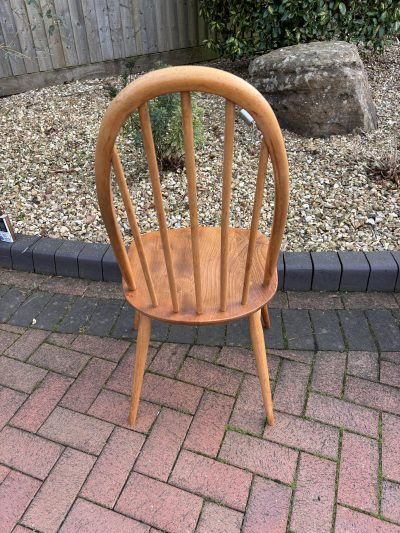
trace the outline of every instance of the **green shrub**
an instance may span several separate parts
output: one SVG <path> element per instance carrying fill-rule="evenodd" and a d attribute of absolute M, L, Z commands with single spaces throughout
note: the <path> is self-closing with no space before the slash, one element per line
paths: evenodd
<path fill-rule="evenodd" d="M 251 56 L 277 48 L 317 40 L 342 39 L 350 42 L 361 43 L 376 50 L 382 50 L 387 42 L 399 33 L 400 27 L 400 0 L 333 0 L 329 1 L 319 0 L 229 0 L 200 0 L 200 11 L 211 30 L 212 38 L 207 41 L 207 45 L 215 50 L 221 55 L 234 59 L 245 56 Z"/>
<path fill-rule="evenodd" d="M 184 166 L 184 143 L 182 126 L 181 102 L 179 93 L 170 93 L 151 100 L 148 104 L 157 159 L 161 170 L 175 170 Z M 193 133 L 195 147 L 199 147 L 203 141 L 202 127 L 203 111 L 197 101 L 196 95 L 192 95 Z M 126 122 L 123 129 L 124 134 L 132 137 L 136 148 L 143 148 L 142 138 L 139 117 L 136 110 Z M 122 74 L 118 87 L 108 84 L 105 88 L 110 97 L 114 98 L 119 92 L 119 87 L 123 88 L 131 81 L 134 68 L 134 63 L 129 63 Z M 157 68 L 163 68 L 165 65 L 158 65 Z"/>

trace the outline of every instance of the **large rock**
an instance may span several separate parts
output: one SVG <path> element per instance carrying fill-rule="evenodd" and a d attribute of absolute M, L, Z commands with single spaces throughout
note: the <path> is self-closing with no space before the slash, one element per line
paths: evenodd
<path fill-rule="evenodd" d="M 249 70 L 251 82 L 266 98 L 274 110 L 282 127 L 306 136 L 321 137 L 337 134 L 345 134 L 358 129 L 368 131 L 377 128 L 376 113 L 364 67 L 356 47 L 349 43 L 338 41 L 316 42 L 282 48 L 256 58 L 250 63 Z"/>

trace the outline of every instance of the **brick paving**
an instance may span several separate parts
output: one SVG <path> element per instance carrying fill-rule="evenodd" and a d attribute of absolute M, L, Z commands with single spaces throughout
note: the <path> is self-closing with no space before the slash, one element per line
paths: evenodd
<path fill-rule="evenodd" d="M 131 329 L 133 314 L 125 305 L 118 285 L 0 271 L 0 532 L 171 532 L 244 533 L 400 532 L 400 298 L 390 293 L 279 293 L 271 306 L 272 329 L 265 332 L 276 414 L 276 425 L 267 427 L 246 323 L 240 322 L 233 327 L 176 328 L 155 324 L 136 428 L 127 426 L 131 372 L 135 354 L 135 332 Z"/>

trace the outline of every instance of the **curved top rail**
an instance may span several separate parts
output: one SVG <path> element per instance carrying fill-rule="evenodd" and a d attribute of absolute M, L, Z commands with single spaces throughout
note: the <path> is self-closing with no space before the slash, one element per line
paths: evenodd
<path fill-rule="evenodd" d="M 233 74 L 210 67 L 200 66 L 178 66 L 165 68 L 147 73 L 132 82 L 120 92 L 107 109 L 101 124 L 96 150 L 96 184 L 100 208 L 104 220 L 111 240 L 122 246 L 122 240 L 112 205 L 110 177 L 113 147 L 120 128 L 131 113 L 149 100 L 164 94 L 176 92 L 205 92 L 224 97 L 248 111 L 255 121 L 265 140 L 274 172 L 275 190 L 275 207 L 269 249 L 265 271 L 264 286 L 273 275 L 276 266 L 286 218 L 288 203 L 289 173 L 285 147 L 279 124 L 270 106 L 260 92 L 247 82 Z"/>

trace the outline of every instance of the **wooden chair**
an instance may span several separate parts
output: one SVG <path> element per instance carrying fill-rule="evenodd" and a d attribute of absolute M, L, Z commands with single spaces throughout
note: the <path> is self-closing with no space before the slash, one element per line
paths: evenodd
<path fill-rule="evenodd" d="M 116 257 L 122 273 L 124 293 L 127 300 L 135 309 L 138 331 L 129 422 L 135 425 L 153 319 L 175 324 L 201 325 L 225 323 L 248 316 L 250 331 L 268 424 L 273 424 L 274 420 L 261 313 L 269 326 L 267 303 L 274 296 L 277 286 L 277 263 L 288 207 L 288 165 L 282 134 L 275 116 L 269 105 L 261 94 L 247 82 L 229 73 L 204 66 L 182 66 L 166 68 L 145 74 L 128 85 L 111 103 L 101 123 L 96 150 L 96 186 L 101 213 Z M 147 102 L 160 95 L 175 92 L 181 95 L 182 116 L 190 216 L 190 228 L 168 229 L 163 204 L 157 163 Z M 225 130 L 222 197 L 222 218 L 220 227 L 203 227 L 199 225 L 197 209 L 196 172 L 192 124 L 191 91 L 211 93 L 225 98 Z M 229 228 L 235 104 L 247 110 L 254 119 L 262 135 L 254 204 L 250 229 Z M 115 144 L 116 138 L 124 122 L 134 110 L 138 111 L 160 230 L 141 235 L 126 183 L 122 166 Z M 269 241 L 258 230 L 268 158 L 272 161 L 275 187 L 275 205 L 273 222 Z M 113 167 L 135 242 L 126 251 L 113 206 L 110 174 Z"/>

